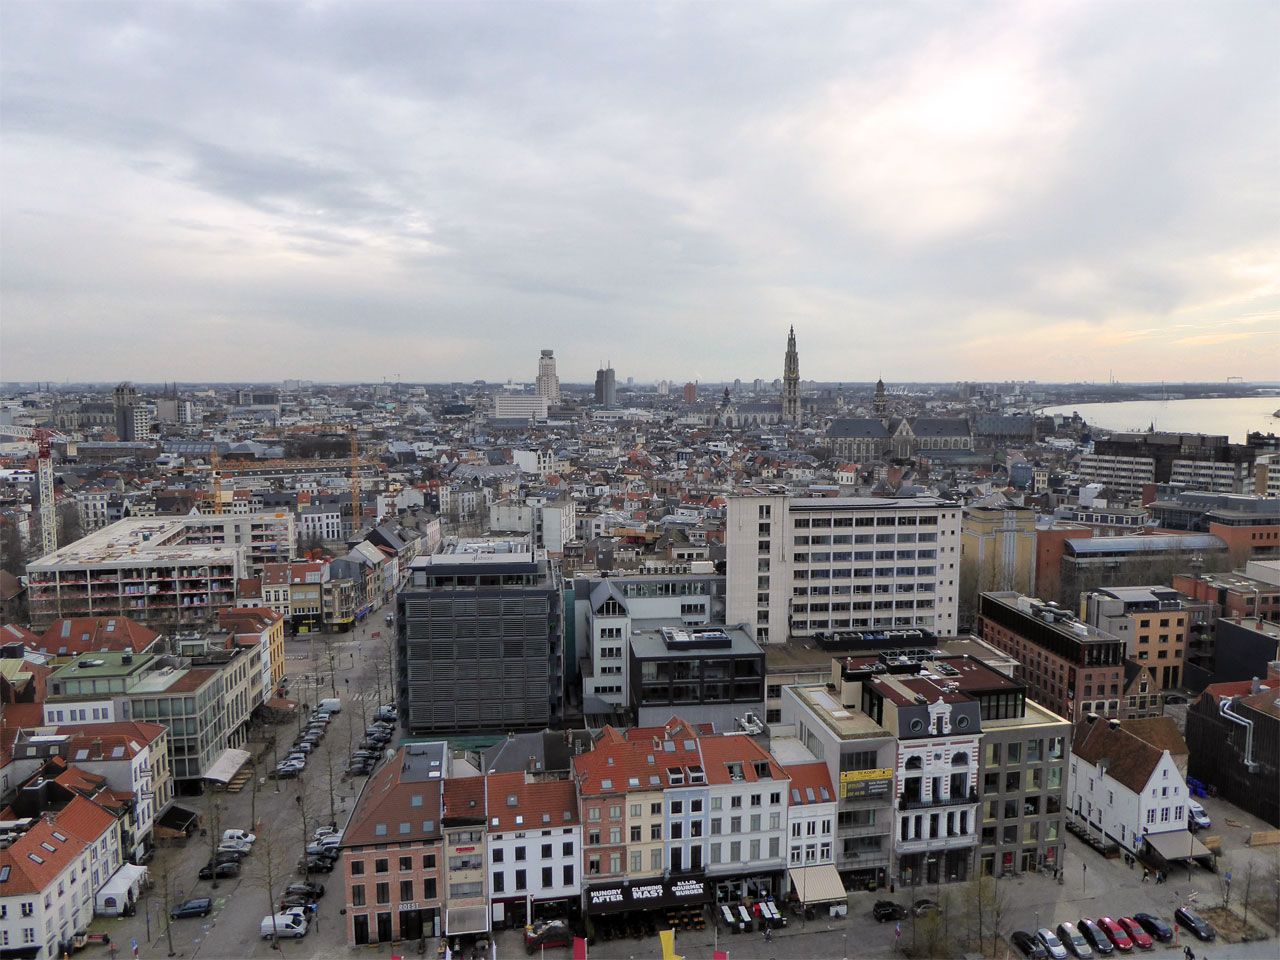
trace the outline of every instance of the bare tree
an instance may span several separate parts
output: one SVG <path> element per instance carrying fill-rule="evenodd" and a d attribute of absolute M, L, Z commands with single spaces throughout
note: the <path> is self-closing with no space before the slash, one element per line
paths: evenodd
<path fill-rule="evenodd" d="M 276 946 L 280 947 L 276 893 L 278 888 L 290 875 L 290 851 L 293 845 L 280 821 L 270 821 L 257 835 L 252 858 L 252 868 L 249 878 L 252 883 L 262 888 L 272 925 L 272 936 Z"/>

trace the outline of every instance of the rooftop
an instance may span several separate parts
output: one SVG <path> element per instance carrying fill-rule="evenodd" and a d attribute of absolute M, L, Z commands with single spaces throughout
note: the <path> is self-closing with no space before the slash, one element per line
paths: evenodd
<path fill-rule="evenodd" d="M 842 740 L 891 737 L 890 733 L 858 709 L 845 707 L 824 685 L 799 685 L 790 688 L 800 700 L 804 703 Z"/>

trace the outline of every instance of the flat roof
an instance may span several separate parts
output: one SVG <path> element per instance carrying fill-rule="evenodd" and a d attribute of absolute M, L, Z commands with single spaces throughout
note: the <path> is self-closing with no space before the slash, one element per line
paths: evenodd
<path fill-rule="evenodd" d="M 1029 699 L 1024 699 L 1025 715 L 1021 717 L 982 720 L 982 730 L 986 732 L 1016 728 L 1020 729 L 1048 725 L 1060 725 L 1069 731 L 1071 723 L 1067 719 L 1050 711 L 1039 704 Z"/>
<path fill-rule="evenodd" d="M 788 688 L 804 703 L 842 740 L 880 738 L 891 738 L 889 731 L 878 724 L 858 708 L 844 707 L 825 685 L 796 685 Z"/>
<path fill-rule="evenodd" d="M 124 676 L 145 668 L 157 658 L 151 654 L 132 654 L 127 651 L 95 651 L 82 654 L 69 663 L 61 666 L 50 675 L 51 679 L 60 679 L 103 678 Z M 129 656 L 133 659 L 128 664 L 123 661 L 123 656 Z"/>
<path fill-rule="evenodd" d="M 959 508 L 961 504 L 935 497 L 891 498 L 861 497 L 834 498 L 792 498 L 788 506 L 790 510 L 825 511 L 847 509 L 917 509 L 923 507 L 939 507 L 943 506 Z"/>
<path fill-rule="evenodd" d="M 766 659 L 766 671 L 770 673 L 782 673 L 795 671 L 821 669 L 829 671 L 832 660 L 837 659 L 839 654 L 793 640 L 778 644 L 771 643 L 763 646 Z"/>
<path fill-rule="evenodd" d="M 672 619 L 655 619 L 632 621 L 631 648 L 639 659 L 709 658 L 714 657 L 759 655 L 763 650 L 741 627 L 731 627 L 710 624 L 688 627 L 678 618 Z M 669 647 L 662 632 L 664 628 L 689 632 L 706 631 L 718 631 L 727 636 L 730 642 L 728 646 L 683 646 Z"/>

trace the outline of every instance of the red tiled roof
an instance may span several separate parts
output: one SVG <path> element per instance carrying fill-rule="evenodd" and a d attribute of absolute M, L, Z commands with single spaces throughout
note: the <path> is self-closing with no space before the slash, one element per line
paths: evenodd
<path fill-rule="evenodd" d="M 790 802 L 791 806 L 801 806 L 811 803 L 834 802 L 836 798 L 827 766 L 822 761 L 786 766 L 785 771 L 790 778 L 790 787 L 792 791 Z M 809 790 L 813 791 L 813 800 L 809 799 Z M 822 790 L 826 791 L 825 797 Z"/>
<path fill-rule="evenodd" d="M 87 652 L 104 650 L 141 653 L 154 644 L 159 635 L 154 631 L 126 617 L 86 617 L 55 620 L 46 630 L 42 638 L 27 644 L 30 648 L 55 656 L 72 656 Z"/>
<path fill-rule="evenodd" d="M 578 823 L 577 801 L 574 783 L 569 780 L 526 782 L 525 773 L 489 774 L 486 778 L 488 829 L 492 832 L 538 829 L 555 826 L 565 826 Z"/>
<path fill-rule="evenodd" d="M 485 777 L 453 777 L 444 782 L 442 818 L 446 820 L 467 820 L 476 819 L 483 823 L 486 816 Z"/>
<path fill-rule="evenodd" d="M 8 878 L 0 889 L 0 897 L 41 892 L 89 845 L 78 835 L 63 829 L 62 824 L 41 819 L 11 845 L 0 851 L 0 868 L 8 867 Z M 55 832 L 62 838 L 54 837 Z"/>

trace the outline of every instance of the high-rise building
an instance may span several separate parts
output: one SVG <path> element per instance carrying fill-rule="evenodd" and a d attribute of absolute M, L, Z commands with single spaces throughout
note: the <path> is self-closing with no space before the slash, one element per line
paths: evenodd
<path fill-rule="evenodd" d="M 536 391 L 538 396 L 545 399 L 548 404 L 559 404 L 561 399 L 560 386 L 556 368 L 556 362 L 551 349 L 542 349 L 538 364 L 538 371 L 536 381 Z"/>
<path fill-rule="evenodd" d="M 793 326 L 789 333 L 784 361 L 784 371 L 782 401 L 782 418 L 784 422 L 799 426 L 802 421 L 802 412 L 800 400 L 800 392 L 799 363 L 794 330 Z"/>
<path fill-rule="evenodd" d="M 728 499 L 726 529 L 727 575 L 727 623 L 752 623 L 758 643 L 781 642 L 790 637 L 921 629 L 946 637 L 956 633 L 959 570 L 960 512 L 959 504 L 933 497 L 897 498 L 792 498 L 784 493 L 735 497 Z"/>
<path fill-rule="evenodd" d="M 137 397 L 137 391 L 131 383 L 123 382 L 116 387 L 113 393 L 115 413 L 115 430 L 118 440 L 125 442 L 136 442 L 139 438 L 137 431 L 137 421 L 136 412 L 138 408 Z"/>
<path fill-rule="evenodd" d="M 504 732 L 517 729 L 541 729 L 559 721 L 563 696 L 563 622 L 561 597 L 547 551 L 534 549 L 528 538 L 450 539 L 440 552 L 413 560 L 408 582 L 398 595 L 397 677 L 401 724 L 415 734 L 433 732 Z"/>
<path fill-rule="evenodd" d="M 611 407 L 616 404 L 616 383 L 615 372 L 612 367 L 605 367 L 597 370 L 595 382 L 595 404 Z"/>
<path fill-rule="evenodd" d="M 683 397 L 685 403 L 693 403 L 697 401 L 697 384 L 693 382 L 689 382 L 684 386 Z"/>

